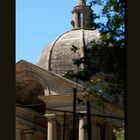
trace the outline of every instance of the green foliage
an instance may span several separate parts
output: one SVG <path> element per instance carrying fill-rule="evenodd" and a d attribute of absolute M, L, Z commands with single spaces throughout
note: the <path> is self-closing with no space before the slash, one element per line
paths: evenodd
<path fill-rule="evenodd" d="M 93 69 L 89 72 L 91 76 L 95 74 L 98 72 L 103 72 L 107 74 L 110 74 L 112 76 L 107 76 L 105 80 L 109 83 L 109 93 L 119 95 L 117 94 L 124 95 L 126 88 L 126 54 L 125 33 L 125 1 L 123 0 L 97 0 L 99 1 L 94 0 L 90 0 L 93 4 L 93 8 L 94 10 L 94 6 L 102 6 L 102 9 L 99 15 L 100 19 L 102 16 L 107 18 L 107 22 L 105 23 L 98 23 L 98 30 L 100 31 L 101 35 L 101 39 L 100 43 L 93 42 L 92 48 L 87 48 L 90 50 L 86 50 L 87 52 L 87 59 L 91 59 L 90 64 L 86 64 L 91 66 L 86 66 L 86 68 Z M 89 52 L 91 53 L 89 55 L 88 51 Z"/>
<path fill-rule="evenodd" d="M 125 140 L 125 136 L 124 133 L 125 135 L 124 130 L 123 128 L 118 128 L 120 129 L 114 129 L 113 132 L 115 135 L 117 139 L 118 140 Z"/>
<path fill-rule="evenodd" d="M 85 56 L 79 59 L 77 59 L 73 60 L 74 64 L 77 65 L 78 72 L 70 71 L 67 73 L 66 77 L 71 78 L 69 79 L 75 78 L 78 80 L 82 80 L 88 82 L 87 89 L 87 94 L 88 92 L 87 98 L 86 96 L 87 101 L 91 100 L 93 94 L 97 94 L 102 95 L 100 94 L 108 93 L 111 95 L 115 95 L 116 98 L 115 98 L 114 102 L 119 102 L 118 98 L 117 100 L 118 95 L 120 95 L 124 96 L 126 88 L 126 55 L 125 32 L 125 1 L 123 0 L 90 0 L 87 2 L 90 2 L 94 10 L 94 6 L 102 6 L 102 10 L 101 10 L 100 14 L 93 13 L 93 23 L 94 29 L 98 29 L 100 31 L 100 35 L 101 35 L 100 41 L 96 42 L 91 42 L 92 44 L 93 45 L 89 48 L 88 46 L 84 46 Z M 124 140 L 124 129 L 114 129 L 115 136 L 117 137 L 117 140 Z M 107 18 L 107 22 L 103 23 L 99 22 L 97 23 L 96 24 L 95 19 L 105 17 Z M 104 106 L 105 105 L 100 102 L 94 102 L 95 105 L 95 103 L 103 108 Z M 77 46 L 72 46 L 72 50 L 75 54 L 77 50 Z M 101 121 L 103 124 L 99 123 L 98 125 L 103 125 L 104 121 Z M 82 67 L 83 65 L 83 69 L 79 69 Z M 103 84 L 107 82 L 107 85 Z M 102 85 L 99 88 L 98 85 Z"/>
<path fill-rule="evenodd" d="M 118 102 L 118 98 L 117 100 L 118 95 L 124 96 L 126 89 L 126 54 L 125 35 L 125 1 L 123 0 L 89 0 L 91 4 L 92 3 L 94 10 L 94 6 L 102 6 L 102 10 L 98 16 L 95 12 L 93 15 L 93 21 L 97 18 L 101 18 L 103 16 L 107 18 L 107 22 L 105 23 L 97 23 L 93 26 L 99 30 L 101 34 L 101 38 L 100 41 L 96 42 L 90 42 L 92 43 L 92 47 L 88 48 L 90 47 L 85 46 L 84 50 L 85 52 L 85 56 L 79 59 L 77 59 L 73 60 L 74 64 L 78 66 L 76 68 L 81 70 L 75 73 L 74 71 L 69 71 L 66 76 L 69 78 L 74 78 L 89 82 L 90 81 L 94 78 L 94 81 L 98 73 L 103 74 L 103 78 L 100 78 L 100 82 L 96 83 L 91 83 L 93 84 L 88 87 L 92 87 L 92 92 L 100 94 L 103 93 L 108 93 L 111 95 L 115 95 L 116 102 Z M 96 85 L 103 83 L 103 82 L 107 82 L 107 86 L 102 86 L 102 90 L 101 88 L 100 91 L 96 89 Z M 77 46 L 72 46 L 72 50 L 75 54 L 77 50 Z M 84 66 L 83 69 L 80 69 L 82 67 L 80 66 Z"/>

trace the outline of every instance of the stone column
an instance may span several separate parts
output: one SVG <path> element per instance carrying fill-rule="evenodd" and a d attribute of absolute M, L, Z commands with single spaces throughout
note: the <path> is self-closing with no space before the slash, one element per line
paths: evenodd
<path fill-rule="evenodd" d="M 56 140 L 56 115 L 54 114 L 45 114 L 44 116 L 46 117 L 48 121 L 48 125 L 47 138 L 49 140 Z"/>
<path fill-rule="evenodd" d="M 81 114 L 79 120 L 79 140 L 85 140 L 85 136 L 86 138 L 85 133 L 85 128 L 84 128 L 86 116 L 85 116 Z M 87 113 L 85 111 L 81 111 L 80 113 Z"/>
<path fill-rule="evenodd" d="M 34 131 L 31 129 L 26 129 L 28 130 L 24 130 L 24 134 L 26 138 L 26 140 L 34 140 Z"/>
<path fill-rule="evenodd" d="M 21 129 L 17 127 L 16 130 L 16 140 L 21 140 Z"/>
<path fill-rule="evenodd" d="M 84 117 L 80 117 L 79 122 L 79 140 L 84 140 Z"/>

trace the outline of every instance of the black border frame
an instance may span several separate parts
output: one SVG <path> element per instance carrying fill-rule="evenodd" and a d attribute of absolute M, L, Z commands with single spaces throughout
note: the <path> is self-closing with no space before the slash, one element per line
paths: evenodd
<path fill-rule="evenodd" d="M 0 7 L 0 13 L 1 21 L 0 19 L 1 35 L 1 39 L 0 37 L 1 43 L 0 58 L 1 62 L 0 73 L 1 74 L 0 81 L 1 82 L 0 87 L 1 96 L 0 97 L 0 104 L 1 102 L 0 109 L 1 113 L 0 114 L 0 130 L 1 128 L 0 138 L 6 140 L 15 140 L 15 46 L 15 25 L 15 1 L 13 0 L 1 0 Z M 136 140 L 139 139 L 140 131 L 139 125 L 140 123 L 140 113 L 139 109 L 140 97 L 139 99 L 140 93 L 140 57 L 140 49 L 139 44 L 140 44 L 139 40 L 140 36 L 140 14 L 139 10 L 140 10 L 138 2 L 130 0 L 128 2 L 127 0 L 126 13 L 126 40 L 128 49 L 127 50 L 128 57 L 127 58 L 127 84 L 126 107 L 126 139 L 132 140 Z"/>
<path fill-rule="evenodd" d="M 1 44 L 0 57 L 0 66 L 1 64 L 0 71 L 0 112 L 1 110 L 0 115 L 0 139 L 7 140 L 15 140 L 15 1 L 13 0 L 1 0 L 0 3 L 0 35 L 1 33 L 0 40 Z"/>
<path fill-rule="evenodd" d="M 126 13 L 126 32 L 127 52 L 127 86 L 126 105 L 126 139 L 131 140 L 136 140 L 140 139 L 140 127 L 139 129 L 140 123 L 140 99 L 140 56 L 140 45 L 139 47 L 140 41 L 140 10 L 139 3 L 140 1 L 135 1 L 129 0 L 128 2 L 127 0 Z"/>

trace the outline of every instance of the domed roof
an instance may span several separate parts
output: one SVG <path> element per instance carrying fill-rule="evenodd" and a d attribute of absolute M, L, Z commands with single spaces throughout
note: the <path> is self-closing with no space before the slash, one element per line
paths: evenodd
<path fill-rule="evenodd" d="M 55 39 L 46 46 L 41 53 L 39 60 L 37 64 L 39 66 L 47 70 L 49 70 L 55 73 L 63 76 L 70 70 L 76 70 L 76 66 L 73 63 L 73 59 L 77 59 L 82 57 L 84 54 L 84 46 L 89 47 L 91 46 L 91 42 L 96 41 L 98 40 L 100 35 L 98 31 L 91 29 L 86 29 L 80 28 L 82 29 L 74 29 L 70 31 L 66 32 Z M 75 54 L 71 49 L 72 49 L 72 46 L 76 46 L 78 49 Z"/>
<path fill-rule="evenodd" d="M 75 71 L 77 69 L 73 61 L 74 59 L 78 59 L 84 56 L 84 47 L 91 47 L 91 42 L 96 41 L 98 40 L 100 35 L 99 32 L 93 29 L 93 18 L 92 20 L 93 15 L 92 13 L 93 11 L 90 6 L 86 5 L 86 4 L 85 0 L 78 0 L 78 5 L 74 7 L 72 13 L 73 15 L 71 23 L 73 27 L 73 29 L 61 35 L 48 44 L 43 50 L 41 54 L 38 62 L 37 65 L 45 69 L 53 72 L 62 76 L 64 76 L 69 70 L 73 70 Z M 71 49 L 72 49 L 72 46 L 74 46 L 78 48 L 78 49 L 75 54 Z"/>

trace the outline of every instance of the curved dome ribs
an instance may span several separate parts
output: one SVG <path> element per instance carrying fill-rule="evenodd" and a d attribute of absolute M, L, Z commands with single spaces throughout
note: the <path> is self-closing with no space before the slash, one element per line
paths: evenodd
<path fill-rule="evenodd" d="M 94 30 L 78 29 L 75 30 L 73 30 L 66 32 L 60 36 L 51 43 L 49 43 L 43 51 L 39 59 L 38 66 L 51 71 L 62 76 L 65 76 L 63 75 L 69 71 L 67 70 L 76 70 L 77 68 L 73 63 L 73 59 L 77 59 L 83 57 L 84 55 L 84 47 L 90 47 L 93 40 L 98 40 L 99 34 L 100 33 Z M 78 47 L 78 51 L 75 53 L 71 51 L 72 45 Z"/>
<path fill-rule="evenodd" d="M 48 58 L 49 56 L 48 61 L 48 70 L 52 71 L 51 70 L 51 63 L 50 65 L 51 59 L 52 51 L 57 41 L 65 34 L 69 32 L 70 31 L 68 31 L 64 33 L 58 37 L 50 48 L 50 52 Z"/>
<path fill-rule="evenodd" d="M 45 69 L 53 72 L 62 76 L 63 76 L 70 70 L 76 70 L 77 68 L 78 67 L 74 65 L 73 62 L 74 59 L 78 59 L 84 56 L 84 47 L 90 47 L 93 40 L 98 40 L 99 36 L 99 32 L 93 29 L 91 25 L 92 21 L 91 15 L 93 11 L 90 7 L 91 6 L 87 6 L 85 1 L 83 0 L 79 0 L 79 1 L 78 5 L 74 7 L 72 12 L 73 16 L 72 18 L 73 28 L 71 31 L 68 31 L 64 33 L 54 40 L 48 44 L 42 52 L 37 65 Z M 72 52 L 72 46 L 75 46 L 79 49 L 75 52 L 77 53 Z M 77 16 L 80 15 L 80 17 Z M 82 17 L 81 15 L 82 13 Z M 79 26 L 78 24 L 79 22 Z"/>

